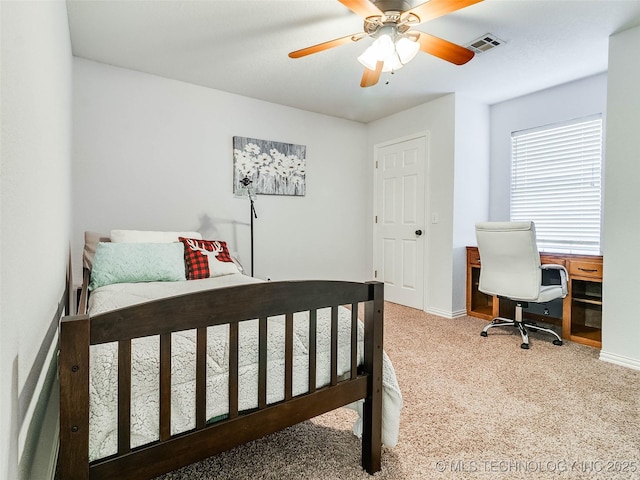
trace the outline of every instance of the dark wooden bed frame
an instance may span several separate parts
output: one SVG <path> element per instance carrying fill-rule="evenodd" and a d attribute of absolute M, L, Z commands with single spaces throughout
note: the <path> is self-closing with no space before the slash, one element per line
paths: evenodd
<path fill-rule="evenodd" d="M 376 282 L 363 283 L 328 281 L 267 282 L 215 289 L 162 299 L 92 316 L 87 315 L 88 285 L 89 274 L 85 271 L 77 315 L 63 317 L 60 327 L 59 373 L 60 377 L 60 444 L 58 470 L 61 479 L 148 479 L 203 459 L 364 398 L 362 449 L 362 467 L 371 474 L 381 470 L 382 373 L 383 351 L 383 284 Z M 118 341 L 118 452 L 112 456 L 89 463 L 89 365 L 90 345 Z M 130 444 L 131 339 L 153 335 L 160 336 L 160 395 L 159 441 L 133 449 Z M 187 432 L 171 435 L 171 332 L 196 329 L 196 428 Z M 229 324 L 229 414 L 227 419 L 209 424 L 206 417 L 206 326 Z M 258 408 L 249 412 L 238 411 L 238 322 L 259 318 L 259 379 Z M 285 314 L 285 400 L 274 404 L 266 403 L 267 360 L 266 345 L 268 317 Z M 309 343 L 309 393 L 292 396 L 293 332 L 293 312 L 309 311 L 310 338 Z M 331 307 L 331 385 L 316 389 L 316 332 L 317 309 Z M 343 379 L 337 376 L 337 337 L 338 307 L 350 304 L 352 313 L 351 358 L 350 378 Z M 359 303 L 364 303 L 365 349 L 363 366 L 356 368 L 357 315 Z"/>

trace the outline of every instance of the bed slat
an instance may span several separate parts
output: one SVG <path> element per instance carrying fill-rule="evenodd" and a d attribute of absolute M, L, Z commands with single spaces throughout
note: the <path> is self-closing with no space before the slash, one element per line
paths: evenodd
<path fill-rule="evenodd" d="M 351 304 L 351 357 L 350 378 L 355 379 L 357 375 L 357 364 L 358 354 L 357 350 L 358 340 L 358 303 Z"/>
<path fill-rule="evenodd" d="M 316 377 L 317 355 L 317 310 L 314 309 L 309 312 L 309 393 L 312 393 L 316 391 Z"/>
<path fill-rule="evenodd" d="M 259 361 L 258 384 L 258 408 L 261 409 L 265 408 L 267 404 L 266 396 L 267 374 L 267 318 L 262 316 L 259 320 Z"/>
<path fill-rule="evenodd" d="M 338 346 L 338 308 L 335 306 L 331 308 L 331 359 L 330 363 L 331 367 L 331 378 L 330 382 L 331 386 L 335 386 L 337 383 L 337 364 L 338 354 L 337 350 Z"/>
<path fill-rule="evenodd" d="M 239 402 L 238 386 L 239 348 L 239 324 L 235 322 L 230 324 L 229 331 L 229 419 L 237 418 L 239 413 L 238 401 Z"/>
<path fill-rule="evenodd" d="M 130 452 L 131 448 L 130 434 L 131 418 L 131 339 L 127 340 L 122 340 L 118 342 L 118 431 L 117 435 L 118 441 L 118 454 L 124 454 Z"/>
<path fill-rule="evenodd" d="M 203 428 L 206 424 L 206 373 L 207 329 L 203 327 L 197 329 L 196 334 L 196 381 L 195 396 L 196 418 L 196 428 Z"/>
<path fill-rule="evenodd" d="M 285 390 L 284 395 L 286 401 L 292 399 L 293 371 L 293 313 L 287 313 L 285 317 Z"/>
<path fill-rule="evenodd" d="M 170 428 L 171 430 L 171 333 L 160 334 L 160 408 L 159 431 L 160 441 L 165 441 L 169 439 L 171 435 Z"/>

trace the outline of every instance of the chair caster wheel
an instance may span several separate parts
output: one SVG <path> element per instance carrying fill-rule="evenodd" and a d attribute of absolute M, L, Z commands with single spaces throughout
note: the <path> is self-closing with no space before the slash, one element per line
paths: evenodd
<path fill-rule="evenodd" d="M 488 336 L 487 332 L 483 331 L 479 334 L 483 337 L 487 337 Z"/>
<path fill-rule="evenodd" d="M 554 340 L 553 339 L 553 344 L 559 346 L 563 345 L 563 342 L 560 340 L 556 340 L 558 339 Z"/>
<path fill-rule="evenodd" d="M 529 344 L 525 343 L 522 343 L 521 346 L 522 349 L 529 349 Z"/>

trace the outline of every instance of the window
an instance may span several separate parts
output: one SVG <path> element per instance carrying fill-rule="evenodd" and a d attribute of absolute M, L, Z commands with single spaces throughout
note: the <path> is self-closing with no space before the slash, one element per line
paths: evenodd
<path fill-rule="evenodd" d="M 538 245 L 541 250 L 575 253 L 600 254 L 602 163 L 602 119 L 599 115 L 570 122 L 512 133 L 512 165 L 510 217 L 512 221 L 534 220 L 536 227 Z"/>

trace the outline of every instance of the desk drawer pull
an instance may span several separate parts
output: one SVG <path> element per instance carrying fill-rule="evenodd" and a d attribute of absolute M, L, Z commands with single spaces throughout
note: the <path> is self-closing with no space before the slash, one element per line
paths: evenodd
<path fill-rule="evenodd" d="M 578 267 L 578 270 L 585 272 L 593 273 L 599 271 L 596 269 L 588 269 L 580 267 Z"/>

